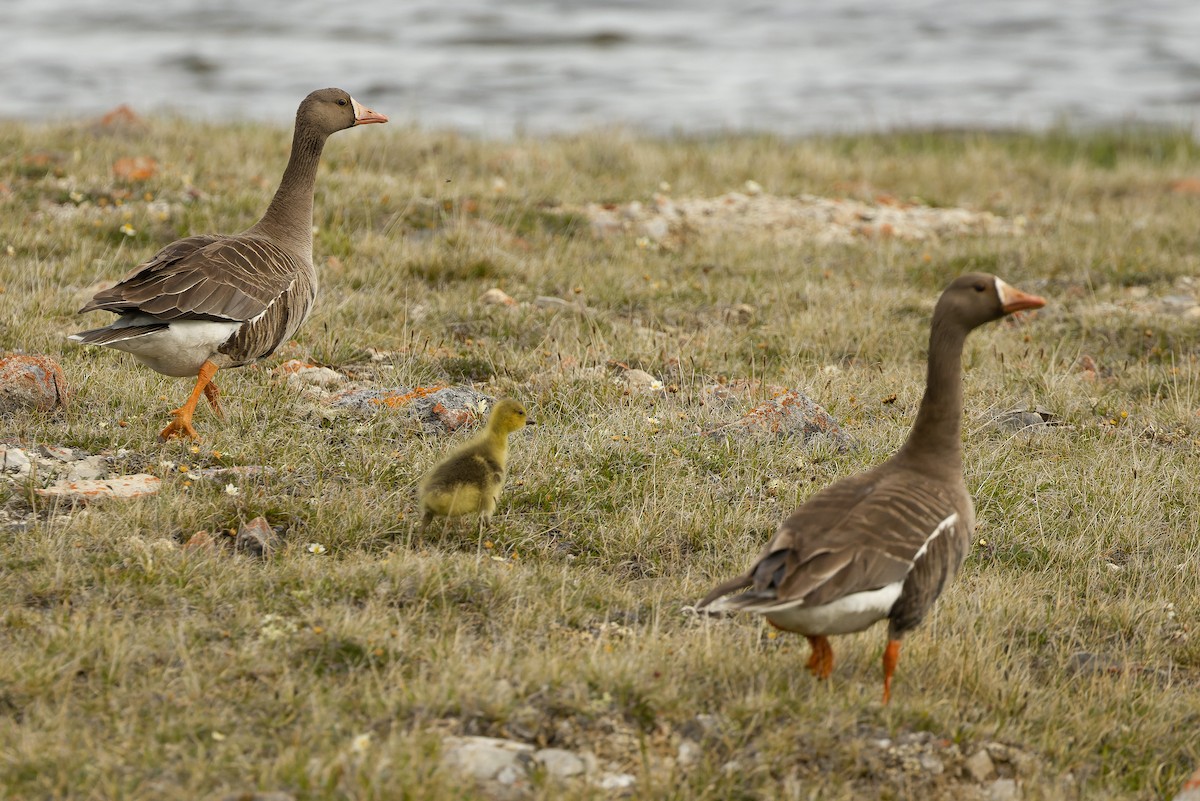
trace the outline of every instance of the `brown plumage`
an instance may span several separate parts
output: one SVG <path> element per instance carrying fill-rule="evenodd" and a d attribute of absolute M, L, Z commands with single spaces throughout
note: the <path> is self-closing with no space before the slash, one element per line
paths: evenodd
<path fill-rule="evenodd" d="M 175 241 L 165 247 L 114 286 L 96 294 L 80 313 L 103 309 L 120 315 L 111 325 L 71 335 L 73 341 L 125 350 L 156 371 L 172 376 L 197 376 L 197 383 L 186 404 L 172 412 L 173 420 L 159 435 L 164 439 L 176 436 L 198 437 L 190 421 L 202 392 L 219 415 L 218 392 L 212 378 L 218 369 L 240 366 L 264 358 L 295 333 L 310 311 L 317 292 L 317 277 L 312 261 L 312 206 L 317 168 L 326 139 L 334 132 L 357 125 L 386 122 L 388 118 L 362 106 L 346 92 L 333 88 L 316 91 L 307 96 L 298 109 L 290 158 L 279 187 L 266 213 L 254 226 L 237 235 L 197 235 Z"/>
<path fill-rule="evenodd" d="M 806 635 L 812 649 L 808 668 L 821 679 L 830 676 L 834 657 L 827 636 L 860 631 L 885 618 L 889 620 L 889 641 L 884 653 L 884 700 L 887 704 L 903 635 L 918 625 L 966 557 L 974 526 L 974 507 L 962 476 L 961 445 L 962 390 L 961 357 L 965 337 L 976 327 L 1015 311 L 1042 307 L 1044 299 L 1020 292 L 992 275 L 977 273 L 960 276 L 944 290 L 935 309 L 931 326 L 926 390 L 910 435 L 899 451 L 878 467 L 837 482 L 817 493 L 785 520 L 749 571 L 714 588 L 697 607 L 757 612 L 780 629 Z"/>
<path fill-rule="evenodd" d="M 526 425 L 532 425 L 524 406 L 516 400 L 506 398 L 499 401 L 490 413 L 485 428 L 442 459 L 422 480 L 419 487 L 420 505 L 423 512 L 423 528 L 428 526 L 435 516 L 456 516 L 478 513 L 480 533 L 494 513 L 507 472 L 508 436 Z"/>

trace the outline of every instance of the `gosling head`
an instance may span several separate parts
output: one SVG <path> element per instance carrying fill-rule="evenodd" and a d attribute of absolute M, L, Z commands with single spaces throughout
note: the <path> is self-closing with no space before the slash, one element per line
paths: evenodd
<path fill-rule="evenodd" d="M 524 404 L 510 398 L 503 398 L 493 408 L 488 419 L 488 429 L 494 433 L 505 436 L 514 432 L 527 425 L 532 425 L 533 421 L 529 420 Z"/>

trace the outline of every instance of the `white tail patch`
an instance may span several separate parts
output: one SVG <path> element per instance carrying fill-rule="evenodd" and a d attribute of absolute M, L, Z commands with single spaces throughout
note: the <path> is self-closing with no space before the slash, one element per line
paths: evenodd
<path fill-rule="evenodd" d="M 764 615 L 772 623 L 785 630 L 812 636 L 844 634 L 863 630 L 887 616 L 902 592 L 904 583 L 900 580 L 876 589 L 854 593 L 820 606 L 804 607 L 802 601 L 793 601 L 747 609 Z"/>
<path fill-rule="evenodd" d="M 939 536 L 946 531 L 950 530 L 955 526 L 959 519 L 957 511 L 946 518 L 937 525 L 911 559 L 910 571 L 917 561 L 923 557 L 931 543 Z"/>

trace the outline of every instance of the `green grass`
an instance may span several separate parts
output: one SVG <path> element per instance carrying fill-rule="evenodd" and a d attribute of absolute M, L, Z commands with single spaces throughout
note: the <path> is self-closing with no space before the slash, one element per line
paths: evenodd
<path fill-rule="evenodd" d="M 930 777 L 881 758 L 871 742 L 925 731 L 968 754 L 984 742 L 1004 742 L 1034 759 L 1021 775 L 1024 798 L 1169 798 L 1200 760 L 1200 646 L 1197 322 L 1158 303 L 1200 273 L 1197 196 L 1170 191 L 1173 180 L 1200 177 L 1200 146 L 1174 131 L 930 132 L 791 140 L 768 136 L 645 139 L 614 130 L 560 138 L 487 141 L 388 126 L 338 134 L 328 145 L 314 205 L 322 293 L 311 320 L 274 360 L 298 356 L 395 386 L 465 381 L 525 400 L 539 425 L 513 437 L 510 479 L 482 556 L 470 522 L 418 533 L 414 484 L 456 437 L 428 437 L 396 415 L 325 417 L 261 366 L 221 375 L 227 421 L 199 412 L 200 450 L 155 437 L 188 388 L 113 353 L 71 346 L 64 334 L 100 323 L 73 315 L 97 282 L 116 278 L 180 234 L 243 229 L 265 208 L 287 154 L 285 130 L 152 120 L 143 127 L 98 135 L 87 126 L 0 124 L 0 350 L 48 353 L 62 362 L 75 396 L 65 412 L 3 419 L 5 440 L 112 452 L 119 469 L 165 475 L 158 497 L 75 510 L 48 504 L 25 485 L 0 484 L 0 504 L 32 525 L 0 531 L 0 798 L 197 799 L 257 788 L 285 790 L 302 799 L 468 798 L 484 793 L 437 766 L 442 734 L 484 734 L 596 753 L 604 769 L 638 776 L 635 798 L 970 798 L 983 791 L 954 772 Z M 782 516 L 823 484 L 877 463 L 902 442 L 921 393 L 928 319 L 936 294 L 956 273 L 985 268 L 1051 300 L 1032 320 L 979 329 L 966 346 L 966 476 L 977 502 L 980 543 L 925 625 L 907 639 L 890 707 L 879 705 L 882 629 L 837 639 L 834 677 L 820 684 L 806 674 L 803 638 L 769 637 L 757 619 L 698 621 L 682 611 L 717 581 L 744 569 Z M 914 198 L 1027 218 L 1025 236 L 781 245 L 769 236 L 689 237 L 674 253 L 638 248 L 634 236 L 594 240 L 585 220 L 557 206 L 648 199 L 666 181 L 676 196 L 723 194 L 752 178 L 774 194 Z M 798 442 L 720 443 L 696 435 L 744 409 L 700 402 L 720 377 L 805 389 L 842 421 L 861 446 L 848 454 L 804 449 Z M 285 529 L 285 547 L 271 560 L 180 551 L 193 531 L 226 531 L 260 514 Z M 1029 437 L 988 429 L 989 410 L 1039 403 L 1066 424 Z M 165 460 L 189 466 L 270 465 L 274 473 L 238 480 L 238 496 L 160 465 Z M 678 391 L 630 397 L 611 381 L 610 359 L 647 370 Z M 135 186 L 111 178 L 116 158 L 152 156 L 161 171 Z M 605 797 L 604 791 L 534 782 L 530 798 Z M 1117 672 L 1071 670 L 1079 651 L 1130 666 Z M 672 762 L 682 737 L 701 742 L 700 760 L 685 770 Z M 509 310 L 476 302 L 493 285 L 528 305 Z M 531 305 L 540 294 L 582 302 L 584 315 Z M 1086 354 L 1102 368 L 1093 381 L 1076 364 Z M 754 309 L 741 320 L 722 311 L 738 303 Z"/>

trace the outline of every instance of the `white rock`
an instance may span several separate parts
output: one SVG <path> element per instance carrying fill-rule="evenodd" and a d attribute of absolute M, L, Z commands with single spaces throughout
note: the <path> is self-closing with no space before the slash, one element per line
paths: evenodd
<path fill-rule="evenodd" d="M 105 457 L 98 455 L 93 455 L 71 463 L 66 480 L 76 482 L 81 481 L 99 479 L 107 473 L 107 467 Z"/>
<path fill-rule="evenodd" d="M 500 778 L 502 772 L 510 784 L 526 774 L 534 750 L 532 746 L 520 742 L 495 738 L 472 736 L 451 736 L 443 740 L 442 764 L 476 780 L 485 781 Z"/>
<path fill-rule="evenodd" d="M 662 217 L 653 217 L 640 222 L 641 233 L 645 236 L 656 242 L 661 242 L 667 238 L 670 232 L 669 222 Z"/>
<path fill-rule="evenodd" d="M 482 294 L 478 300 L 482 303 L 496 305 L 513 306 L 518 305 L 516 301 L 506 293 L 498 288 L 491 288 Z"/>
<path fill-rule="evenodd" d="M 547 748 L 537 751 L 534 755 L 534 760 L 546 770 L 547 774 L 556 778 L 568 778 L 580 775 L 586 772 L 586 766 L 584 760 L 572 752 L 564 749 L 552 748 Z"/>
<path fill-rule="evenodd" d="M 974 781 L 982 783 L 994 777 L 996 773 L 994 764 L 986 749 L 981 748 L 965 761 L 965 769 Z"/>
<path fill-rule="evenodd" d="M 16 474 L 18 476 L 28 475 L 31 469 L 31 462 L 25 451 L 20 448 L 12 446 L 0 446 L 0 472 Z"/>
<path fill-rule="evenodd" d="M 676 760 L 679 766 L 686 767 L 693 765 L 699 760 L 702 752 L 700 746 L 692 740 L 683 739 L 678 746 Z"/>
<path fill-rule="evenodd" d="M 292 372 L 287 375 L 287 383 L 292 387 L 315 386 L 324 387 L 337 385 L 346 381 L 346 377 L 328 367 L 309 367 Z"/>
<path fill-rule="evenodd" d="M 105 498 L 131 498 L 158 493 L 161 482 L 159 478 L 148 474 L 136 474 L 101 480 L 79 481 L 61 481 L 50 487 L 34 490 L 41 497 L 50 497 L 79 502 L 83 502 Z"/>
<path fill-rule="evenodd" d="M 1020 796 L 1017 784 L 1014 779 L 1006 778 L 993 781 L 988 787 L 986 793 L 987 801 L 1017 801 Z"/>
<path fill-rule="evenodd" d="M 918 761 L 922 769 L 931 774 L 938 775 L 944 772 L 944 765 L 940 759 L 932 754 L 924 753 L 919 756 Z"/>
<path fill-rule="evenodd" d="M 625 789 L 636 785 L 636 777 L 630 774 L 623 774 L 605 773 L 596 784 L 602 789 L 613 790 Z"/>

